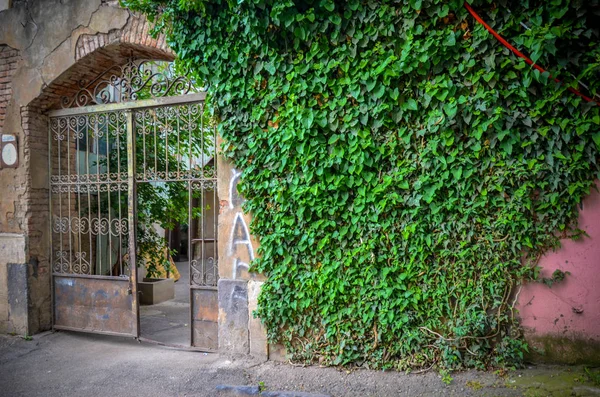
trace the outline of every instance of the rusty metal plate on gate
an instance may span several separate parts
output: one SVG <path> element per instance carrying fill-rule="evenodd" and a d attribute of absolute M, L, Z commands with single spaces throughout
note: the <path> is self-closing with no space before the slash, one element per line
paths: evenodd
<path fill-rule="evenodd" d="M 54 275 L 55 328 L 62 329 L 97 333 L 127 335 L 135 336 L 136 324 L 136 309 L 133 305 L 133 299 L 129 292 L 129 282 L 128 278 L 107 277 L 103 278 L 91 277 L 75 277 Z"/>
<path fill-rule="evenodd" d="M 205 289 L 193 289 L 192 294 L 193 298 L 191 302 L 192 306 L 192 346 L 200 347 L 209 350 L 218 350 L 218 292 L 216 288 Z"/>

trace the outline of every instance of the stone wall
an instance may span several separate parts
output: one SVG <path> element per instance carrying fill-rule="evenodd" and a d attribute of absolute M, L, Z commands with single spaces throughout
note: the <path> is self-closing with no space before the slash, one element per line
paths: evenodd
<path fill-rule="evenodd" d="M 218 223 L 219 281 L 218 285 L 219 295 L 219 350 L 225 352 L 236 354 L 251 354 L 256 357 L 267 359 L 269 355 L 269 349 L 266 339 L 266 332 L 259 319 L 255 318 L 252 313 L 256 308 L 258 295 L 265 277 L 249 271 L 249 264 L 256 256 L 258 241 L 250 233 L 249 229 L 250 215 L 244 213 L 242 207 L 244 200 L 237 190 L 237 186 L 242 173 L 220 157 L 218 164 L 218 195 L 221 200 Z"/>

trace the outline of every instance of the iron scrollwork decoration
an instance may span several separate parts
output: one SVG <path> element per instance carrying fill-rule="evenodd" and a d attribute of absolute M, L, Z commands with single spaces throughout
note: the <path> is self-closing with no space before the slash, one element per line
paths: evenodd
<path fill-rule="evenodd" d="M 140 99 L 149 99 L 193 93 L 202 91 L 187 74 L 181 75 L 175 74 L 172 63 L 163 65 L 151 60 L 137 60 L 130 58 L 126 64 L 122 66 L 114 65 L 107 69 L 89 82 L 79 81 L 79 89 L 75 95 L 62 97 L 61 102 L 62 108 L 69 108 L 133 101 Z M 144 98 L 143 95 L 149 95 L 149 98 Z"/>
<path fill-rule="evenodd" d="M 209 257 L 203 260 L 201 259 L 195 259 L 191 261 L 190 265 L 191 272 L 190 276 L 192 285 L 197 286 L 212 286 L 216 287 L 219 278 L 217 261 L 213 257 Z"/>

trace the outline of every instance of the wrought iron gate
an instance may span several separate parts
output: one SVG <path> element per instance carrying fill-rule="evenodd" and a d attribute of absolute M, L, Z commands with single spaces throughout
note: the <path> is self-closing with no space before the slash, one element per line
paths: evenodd
<path fill-rule="evenodd" d="M 148 254 L 152 249 L 157 223 L 168 224 L 176 222 L 188 226 L 187 255 L 190 268 L 190 303 L 191 345 L 209 349 L 216 349 L 216 340 L 210 343 L 201 335 L 207 327 L 207 318 L 198 315 L 199 306 L 206 307 L 207 291 L 215 296 L 218 276 L 217 255 L 216 135 L 214 126 L 204 110 L 205 94 L 194 89 L 193 82 L 184 76 L 173 77 L 172 70 L 148 61 L 130 60 L 125 66 L 110 68 L 91 82 L 83 85 L 73 97 L 63 99 L 64 109 L 49 112 L 50 211 L 52 259 L 53 325 L 55 329 L 62 329 L 140 337 L 137 268 L 158 259 Z M 162 265 L 168 264 L 169 252 L 165 249 Z M 140 233 L 147 248 L 140 249 Z M 216 318 L 208 323 L 216 330 Z M 162 208 L 164 219 L 155 215 Z"/>

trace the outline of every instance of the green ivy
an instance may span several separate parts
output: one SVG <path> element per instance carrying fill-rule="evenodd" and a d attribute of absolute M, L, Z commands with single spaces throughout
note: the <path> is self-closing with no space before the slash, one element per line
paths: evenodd
<path fill-rule="evenodd" d="M 194 68 L 197 78 L 206 82 L 225 143 L 222 152 L 244 173 L 239 189 L 247 199 L 245 209 L 253 213 L 252 232 L 261 239 L 260 255 L 252 268 L 269 276 L 259 298 L 258 315 L 267 327 L 269 341 L 283 343 L 293 359 L 335 365 L 361 364 L 386 368 L 457 368 L 519 365 L 528 346 L 522 341 L 514 308 L 516 291 L 521 283 L 533 277 L 540 254 L 559 246 L 559 238 L 577 234 L 577 204 L 588 194 L 598 173 L 600 108 L 567 91 L 569 84 L 593 96 L 600 85 L 599 0 L 473 1 L 472 6 L 497 31 L 566 84 L 558 84 L 513 55 L 468 14 L 461 1 L 425 0 L 196 0 L 126 0 L 124 4 L 149 14 L 168 35 L 169 43 L 183 63 Z"/>

